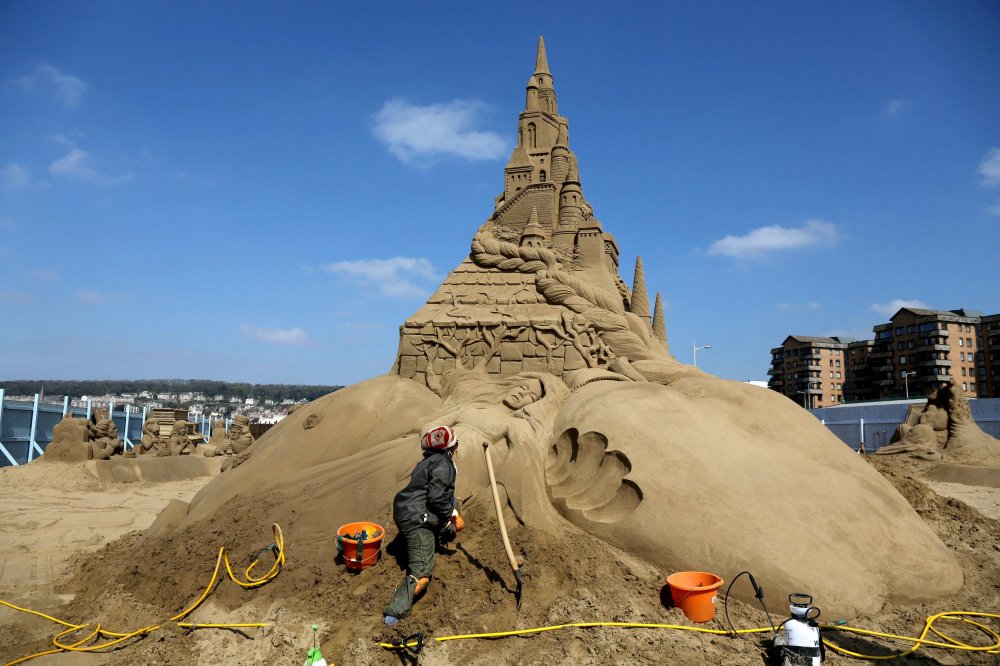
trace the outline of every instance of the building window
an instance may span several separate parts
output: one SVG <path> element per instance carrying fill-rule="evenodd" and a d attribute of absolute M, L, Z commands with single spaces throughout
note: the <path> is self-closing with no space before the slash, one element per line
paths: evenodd
<path fill-rule="evenodd" d="M 895 330 L 895 335 L 897 336 L 902 335 L 904 331 L 903 327 L 896 327 Z"/>
<path fill-rule="evenodd" d="M 962 376 L 967 376 L 967 372 L 965 367 L 963 367 L 962 366 L 961 371 Z"/>
<path fill-rule="evenodd" d="M 842 377 L 842 375 L 840 371 L 836 372 L 836 377 L 837 379 L 841 379 Z"/>
<path fill-rule="evenodd" d="M 960 347 L 964 346 L 964 343 L 962 338 L 958 338 L 958 343 Z"/>
<path fill-rule="evenodd" d="M 914 333 L 916 330 L 916 326 L 911 324 L 907 326 L 907 333 Z"/>
<path fill-rule="evenodd" d="M 966 382 L 962 384 L 963 391 L 967 391 L 968 390 Z"/>
<path fill-rule="evenodd" d="M 838 383 L 836 386 L 837 389 L 840 390 L 842 389 L 842 384 Z"/>
<path fill-rule="evenodd" d="M 841 367 L 841 363 L 840 360 L 837 360 L 836 363 L 836 367 Z"/>
<path fill-rule="evenodd" d="M 900 342 L 898 343 L 897 344 L 897 350 L 901 351 L 905 349 L 905 344 L 904 342 Z"/>
<path fill-rule="evenodd" d="M 971 392 L 975 392 L 976 390 L 976 384 L 974 383 L 970 383 L 970 390 Z"/>
<path fill-rule="evenodd" d="M 832 379 L 834 377 L 834 373 L 831 369 L 831 371 L 829 371 L 829 377 Z"/>
<path fill-rule="evenodd" d="M 830 389 L 831 391 L 834 390 L 834 383 L 830 383 Z"/>
<path fill-rule="evenodd" d="M 907 363 L 907 358 L 905 355 L 901 355 L 899 358 L 899 362 L 901 365 Z"/>
<path fill-rule="evenodd" d="M 960 352 L 960 360 L 964 361 L 965 359 L 965 352 L 963 351 L 964 352 Z"/>
<path fill-rule="evenodd" d="M 911 340 L 907 342 L 907 348 L 909 349 L 913 349 L 916 345 L 915 341 Z"/>
<path fill-rule="evenodd" d="M 966 346 L 970 348 L 972 347 L 972 343 L 971 338 L 966 338 Z"/>

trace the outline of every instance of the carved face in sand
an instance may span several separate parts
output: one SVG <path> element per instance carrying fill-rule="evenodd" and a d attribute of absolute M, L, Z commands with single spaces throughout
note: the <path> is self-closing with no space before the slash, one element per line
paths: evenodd
<path fill-rule="evenodd" d="M 520 409 L 539 400 L 543 394 L 543 388 L 540 380 L 536 379 L 528 379 L 513 388 L 503 400 L 504 405 L 513 410 Z"/>

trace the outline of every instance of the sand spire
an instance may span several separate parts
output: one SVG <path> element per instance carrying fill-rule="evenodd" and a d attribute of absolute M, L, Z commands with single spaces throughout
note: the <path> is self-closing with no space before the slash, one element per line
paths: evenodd
<path fill-rule="evenodd" d="M 635 267 L 630 311 L 646 321 L 648 324 L 650 317 L 650 310 L 641 256 L 637 256 Z"/>
<path fill-rule="evenodd" d="M 666 345 L 667 343 L 667 337 L 664 318 L 661 294 L 657 292 L 655 297 L 655 301 L 652 328 L 656 338 Z"/>
<path fill-rule="evenodd" d="M 536 75 L 542 73 L 547 74 L 551 74 L 548 67 L 547 59 L 543 37 L 539 35 L 537 50 L 535 72 Z"/>

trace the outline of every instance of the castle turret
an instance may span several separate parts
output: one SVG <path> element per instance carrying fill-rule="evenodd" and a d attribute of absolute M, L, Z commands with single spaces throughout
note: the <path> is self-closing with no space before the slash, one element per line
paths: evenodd
<path fill-rule="evenodd" d="M 558 134 L 556 143 L 551 152 L 551 172 L 553 182 L 560 183 L 566 179 L 569 170 L 570 158 L 570 151 L 568 145 L 568 125 L 564 118 L 559 124 Z"/>
<path fill-rule="evenodd" d="M 635 267 L 630 311 L 649 323 L 650 319 L 650 310 L 641 256 L 637 256 Z"/>
<path fill-rule="evenodd" d="M 533 206 L 530 211 L 529 220 L 527 224 L 523 229 L 519 244 L 523 247 L 543 247 L 545 235 L 543 229 L 539 223 L 537 209 Z"/>
<path fill-rule="evenodd" d="M 656 338 L 662 342 L 665 346 L 668 345 L 666 330 L 665 325 L 661 294 L 657 291 L 655 298 L 653 321 L 652 329 Z"/>
<path fill-rule="evenodd" d="M 558 110 L 552 75 L 549 70 L 543 37 L 539 36 L 536 58 L 535 69 L 527 85 L 526 111 L 542 111 L 554 115 L 558 115 Z"/>

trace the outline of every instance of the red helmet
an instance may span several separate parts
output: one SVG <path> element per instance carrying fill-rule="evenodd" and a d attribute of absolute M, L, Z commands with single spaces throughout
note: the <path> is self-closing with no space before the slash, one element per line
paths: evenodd
<path fill-rule="evenodd" d="M 433 426 L 420 439 L 422 450 L 448 450 L 458 446 L 458 441 L 452 428 L 447 426 Z"/>

